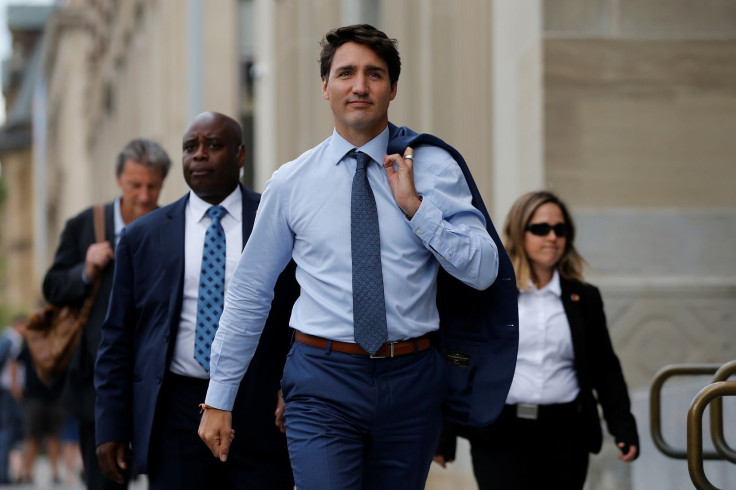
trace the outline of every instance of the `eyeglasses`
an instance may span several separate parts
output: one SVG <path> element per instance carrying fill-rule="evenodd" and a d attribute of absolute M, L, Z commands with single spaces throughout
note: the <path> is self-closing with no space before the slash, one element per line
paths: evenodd
<path fill-rule="evenodd" d="M 559 223 L 555 225 L 551 225 L 547 223 L 538 223 L 534 224 L 530 224 L 526 226 L 525 230 L 530 232 L 534 235 L 543 237 L 548 235 L 550 231 L 554 231 L 555 235 L 560 238 L 566 237 L 568 233 L 568 226 L 564 223 Z"/>

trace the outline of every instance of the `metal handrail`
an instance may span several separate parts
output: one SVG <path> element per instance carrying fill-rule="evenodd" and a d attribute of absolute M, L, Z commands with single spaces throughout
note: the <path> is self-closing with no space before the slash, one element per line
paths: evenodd
<path fill-rule="evenodd" d="M 717 397 L 712 402 L 710 406 L 710 432 L 714 447 L 719 454 L 732 463 L 736 463 L 736 451 L 729 446 L 725 440 L 724 434 L 723 405 L 721 397 Z M 718 370 L 714 376 L 713 381 L 714 383 L 728 380 L 731 375 L 736 374 L 736 360 L 723 364 Z"/>
<path fill-rule="evenodd" d="M 736 395 L 736 381 L 719 381 L 703 388 L 694 398 L 687 415 L 687 426 L 688 468 L 691 480 L 698 490 L 720 490 L 707 479 L 704 470 L 704 459 L 702 435 L 702 418 L 704 410 L 710 401 L 719 397 Z"/>
<path fill-rule="evenodd" d="M 660 369 L 656 374 L 650 390 L 650 426 L 651 436 L 656 447 L 663 453 L 671 458 L 682 459 L 688 459 L 688 454 L 687 450 L 674 448 L 666 442 L 662 434 L 661 425 L 661 389 L 665 381 L 671 377 L 681 375 L 711 375 L 717 372 L 722 364 L 671 364 Z M 723 459 L 723 456 L 714 451 L 707 451 L 704 454 L 701 447 L 702 458 L 707 459 Z"/>

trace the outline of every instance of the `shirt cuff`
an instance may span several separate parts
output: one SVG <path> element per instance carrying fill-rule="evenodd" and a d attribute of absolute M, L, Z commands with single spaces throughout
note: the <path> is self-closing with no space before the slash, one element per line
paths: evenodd
<path fill-rule="evenodd" d="M 89 285 L 93 282 L 87 277 L 85 267 L 82 267 L 82 273 L 81 275 L 82 281 L 85 285 Z"/>
<path fill-rule="evenodd" d="M 220 383 L 214 380 L 210 380 L 205 401 L 205 403 L 213 408 L 229 411 L 232 411 L 237 393 L 239 387 Z"/>
<path fill-rule="evenodd" d="M 415 234 L 420 237 L 424 243 L 429 243 L 434 236 L 438 227 L 442 220 L 442 211 L 428 199 L 423 199 L 420 207 L 409 222 L 410 226 Z"/>

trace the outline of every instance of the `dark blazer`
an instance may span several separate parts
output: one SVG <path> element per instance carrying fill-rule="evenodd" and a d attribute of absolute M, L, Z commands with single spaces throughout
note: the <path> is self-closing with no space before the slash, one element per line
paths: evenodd
<path fill-rule="evenodd" d="M 111 441 L 131 441 L 136 469 L 142 473 L 148 472 L 149 448 L 160 390 L 170 364 L 179 322 L 183 295 L 185 212 L 189 194 L 174 203 L 148 214 L 126 227 L 116 254 L 115 277 L 108 315 L 102 327 L 102 337 L 95 369 L 95 386 L 97 390 L 96 417 L 96 444 Z M 285 438 L 274 425 L 274 414 L 282 369 L 290 343 L 291 334 L 288 325 L 292 305 L 298 294 L 291 263 L 279 279 L 271 312 L 256 352 L 239 390 L 233 413 L 233 427 L 246 437 L 239 437 L 241 448 L 262 454 L 284 452 Z M 250 236 L 260 195 L 241 186 L 243 201 L 243 246 Z"/>
<path fill-rule="evenodd" d="M 579 399 L 582 405 L 581 417 L 584 419 L 587 448 L 590 453 L 599 453 L 602 443 L 602 433 L 597 404 L 601 406 L 609 433 L 614 437 L 616 443 L 623 442 L 636 445 L 641 452 L 636 422 L 631 411 L 629 395 L 619 360 L 613 349 L 608 330 L 601 295 L 596 287 L 579 281 L 560 278 L 561 284 L 561 298 L 570 327 L 575 359 L 574 364 L 580 390 Z M 455 436 L 460 435 L 473 441 L 475 434 L 481 435 L 484 428 L 446 424 L 442 432 L 436 453 L 442 455 L 448 460 L 455 458 Z"/>
<path fill-rule="evenodd" d="M 571 331 L 575 363 L 584 417 L 588 426 L 588 450 L 593 453 L 600 452 L 602 441 L 602 434 L 597 405 L 599 402 L 610 434 L 614 436 L 616 443 L 623 442 L 636 445 L 640 449 L 636 422 L 631 412 L 630 398 L 619 360 L 614 351 L 607 327 L 601 295 L 597 287 L 578 281 L 561 278 L 561 297 Z"/>
<path fill-rule="evenodd" d="M 513 267 L 498 235 L 466 163 L 458 151 L 437 137 L 426 134 L 418 134 L 405 127 L 397 127 L 389 122 L 389 137 L 388 154 L 401 153 L 409 146 L 413 148 L 423 145 L 438 146 L 448 151 L 461 168 L 472 195 L 472 203 L 485 217 L 487 230 L 496 245 L 499 257 L 498 277 L 492 285 L 484 291 L 479 291 L 462 283 L 440 268 L 438 279 L 437 303 L 440 316 L 440 328 L 438 338 L 438 348 L 447 361 L 450 390 L 445 406 L 445 419 L 463 425 L 479 426 L 488 425 L 496 419 L 504 405 L 515 369 L 518 346 L 518 312 L 516 282 Z"/>
<path fill-rule="evenodd" d="M 93 383 L 94 365 L 100 337 L 100 331 L 107 309 L 109 297 L 112 286 L 114 266 L 111 262 L 102 273 L 101 284 L 92 308 L 79 345 L 67 369 L 65 379 L 58 381 L 63 384 L 61 402 L 64 407 L 80 420 L 90 423 L 94 421 L 95 392 Z M 93 208 L 91 207 L 68 220 L 62 233 L 53 263 L 43 281 L 43 295 L 48 302 L 55 305 L 82 304 L 91 286 L 84 283 L 82 279 L 87 250 L 95 241 L 93 219 Z M 105 226 L 105 237 L 114 249 L 115 245 L 114 215 L 113 202 L 104 204 Z"/>

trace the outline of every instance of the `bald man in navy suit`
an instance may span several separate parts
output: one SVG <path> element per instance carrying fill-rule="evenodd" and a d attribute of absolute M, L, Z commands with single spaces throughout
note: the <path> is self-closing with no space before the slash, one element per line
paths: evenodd
<path fill-rule="evenodd" d="M 284 436 L 273 423 L 281 372 L 290 339 L 288 320 L 296 292 L 292 269 L 287 267 L 280 281 L 264 336 L 259 345 L 255 361 L 246 375 L 247 384 L 237 398 L 247 398 L 247 404 L 236 402 L 232 417 L 241 433 L 232 442 L 233 451 L 226 463 L 216 459 L 196 435 L 200 418 L 198 406 L 205 398 L 209 377 L 209 352 L 205 352 L 206 363 L 195 356 L 195 336 L 199 337 L 198 300 L 204 238 L 213 220 L 208 209 L 219 204 L 225 213 L 218 219 L 226 239 L 225 288 L 251 232 L 260 195 L 239 184 L 239 174 L 244 162 L 241 128 L 236 121 L 219 113 L 205 113 L 197 116 L 183 135 L 183 172 L 191 191 L 177 201 L 149 215 L 126 228 L 116 252 L 115 276 L 108 315 L 102 329 L 102 337 L 95 372 L 98 458 L 107 477 L 121 482 L 126 465 L 123 454 L 131 444 L 136 469 L 149 475 L 150 489 L 256 488 L 292 489 L 293 481 Z"/>

